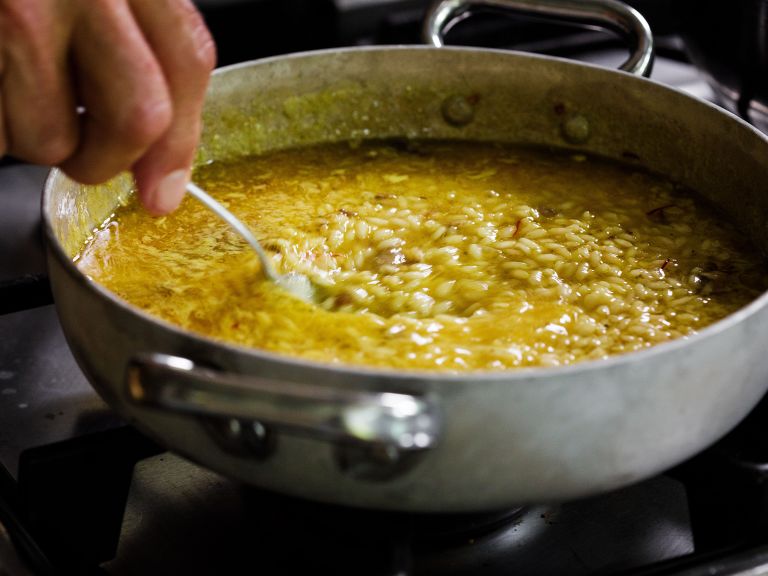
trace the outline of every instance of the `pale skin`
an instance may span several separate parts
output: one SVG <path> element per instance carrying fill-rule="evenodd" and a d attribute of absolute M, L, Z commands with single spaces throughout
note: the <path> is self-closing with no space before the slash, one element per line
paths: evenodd
<path fill-rule="evenodd" d="M 9 154 L 28 162 L 57 166 L 75 180 L 89 184 L 101 183 L 123 171 L 132 171 L 140 199 L 150 213 L 160 215 L 174 210 L 182 199 L 201 129 L 200 114 L 208 81 L 216 59 L 214 44 L 202 18 L 190 0 L 0 0 L 0 155 Z"/>

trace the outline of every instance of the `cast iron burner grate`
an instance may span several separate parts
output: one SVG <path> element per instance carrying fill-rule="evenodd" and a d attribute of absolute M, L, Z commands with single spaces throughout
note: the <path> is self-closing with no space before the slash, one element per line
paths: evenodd
<path fill-rule="evenodd" d="M 162 451 L 159 447 L 128 426 L 26 450 L 19 458 L 18 482 L 6 472 L 0 485 L 0 521 L 5 525 L 20 551 L 26 558 L 34 574 L 45 576 L 60 574 L 88 574 L 101 563 L 115 556 L 133 468 L 137 461 Z"/>
<path fill-rule="evenodd" d="M 482 568 L 484 574 L 593 574 L 660 575 L 737 574 L 736 569 L 768 558 L 766 465 L 740 459 L 739 454 L 761 449 L 763 434 L 752 435 L 755 427 L 765 432 L 767 403 L 763 402 L 744 424 L 717 446 L 665 475 L 629 489 L 566 505 L 461 515 L 424 515 L 368 511 L 312 502 L 241 486 L 163 452 L 159 447 L 128 426 L 23 452 L 16 483 L 7 475 L 0 484 L 3 519 L 36 575 L 132 573 L 130 559 L 137 554 L 155 558 L 143 574 L 163 574 L 175 569 L 191 575 L 241 570 L 246 560 L 265 574 L 312 570 L 319 573 L 389 575 L 471 574 Z M 610 530 L 625 530 L 646 507 L 654 517 L 671 504 L 667 488 L 680 483 L 685 487 L 697 552 L 663 562 L 608 564 L 597 570 L 575 569 L 553 572 L 555 567 L 545 555 L 560 555 L 580 537 L 577 533 L 612 518 L 618 523 Z M 153 492 L 152 518 L 123 518 L 133 476 L 133 492 Z M 160 488 L 147 481 L 146 471 L 157 467 L 162 475 L 175 461 L 177 479 L 165 477 Z M 192 497 L 180 508 L 175 500 L 180 489 Z M 161 540 L 170 532 L 176 533 L 178 548 Z M 128 542 L 121 542 L 123 560 L 118 549 L 121 527 Z M 546 530 L 560 532 L 560 537 L 547 536 Z M 205 486 L 198 494 L 193 485 Z"/>

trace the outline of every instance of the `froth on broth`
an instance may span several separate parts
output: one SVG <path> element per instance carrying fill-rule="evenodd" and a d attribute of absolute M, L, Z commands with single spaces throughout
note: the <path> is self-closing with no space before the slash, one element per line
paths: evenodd
<path fill-rule="evenodd" d="M 181 327 L 226 342 L 324 362 L 415 370 L 452 371 L 504 370 L 520 367 L 562 365 L 636 350 L 692 334 L 750 302 L 768 286 L 763 260 L 738 231 L 690 193 L 659 177 L 631 167 L 581 155 L 485 143 L 413 142 L 320 145 L 201 166 L 193 178 L 250 226 L 270 252 L 279 271 L 306 273 L 318 287 L 321 305 L 304 304 L 262 279 L 254 254 L 236 234 L 195 200 L 188 198 L 170 217 L 152 218 L 132 199 L 99 228 L 76 259 L 79 269 L 128 302 Z"/>

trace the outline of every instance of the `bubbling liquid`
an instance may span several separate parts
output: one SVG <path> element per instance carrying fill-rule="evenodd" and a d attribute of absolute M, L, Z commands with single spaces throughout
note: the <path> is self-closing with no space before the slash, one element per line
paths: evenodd
<path fill-rule="evenodd" d="M 97 231 L 75 260 L 83 272 L 125 300 L 165 320 L 217 340 L 323 362 L 407 370 L 456 371 L 496 371 L 521 367 L 562 365 L 629 352 L 690 335 L 748 303 L 768 286 L 763 260 L 740 233 L 686 191 L 657 176 L 630 167 L 585 156 L 487 143 L 436 142 L 330 144 L 282 151 L 226 163 L 213 163 L 197 169 L 194 179 L 253 229 L 281 272 L 297 271 L 310 277 L 320 293 L 319 305 L 301 302 L 262 279 L 254 253 L 226 225 L 190 198 L 173 215 L 150 218 L 133 199 Z"/>

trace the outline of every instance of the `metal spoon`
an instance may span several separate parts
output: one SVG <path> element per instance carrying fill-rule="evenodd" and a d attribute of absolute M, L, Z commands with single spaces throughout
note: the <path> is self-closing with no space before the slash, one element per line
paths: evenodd
<path fill-rule="evenodd" d="M 270 281 L 292 295 L 309 303 L 316 303 L 314 287 L 308 278 L 304 275 L 294 272 L 282 275 L 278 274 L 269 258 L 260 243 L 247 226 L 216 200 L 194 183 L 188 182 L 186 188 L 187 192 L 203 204 L 227 223 L 249 244 L 256 253 L 259 259 L 264 276 Z"/>

